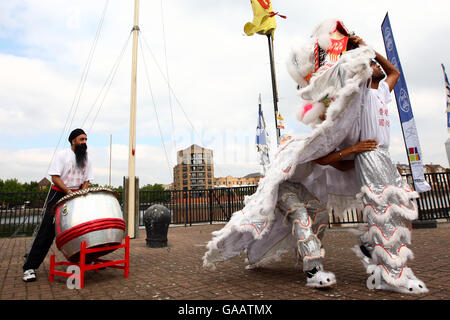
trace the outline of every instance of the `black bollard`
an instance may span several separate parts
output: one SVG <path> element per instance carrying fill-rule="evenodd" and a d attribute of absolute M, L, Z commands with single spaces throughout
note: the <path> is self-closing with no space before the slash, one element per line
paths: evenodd
<path fill-rule="evenodd" d="M 148 208 L 144 213 L 143 218 L 146 230 L 147 237 L 146 240 L 147 246 L 153 248 L 158 248 L 167 247 L 167 241 L 168 228 L 171 221 L 171 214 L 169 210 L 163 205 L 155 204 Z"/>

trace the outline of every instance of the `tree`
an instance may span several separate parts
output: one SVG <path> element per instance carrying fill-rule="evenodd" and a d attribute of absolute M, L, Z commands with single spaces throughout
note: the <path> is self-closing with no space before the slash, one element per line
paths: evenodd
<path fill-rule="evenodd" d="M 2 182 L 0 192 L 24 192 L 25 190 L 24 186 L 16 179 L 7 179 L 6 181 Z"/>
<path fill-rule="evenodd" d="M 40 191 L 38 182 L 32 181 L 28 183 L 24 183 L 22 186 L 23 186 L 23 191 L 26 192 L 35 192 Z"/>
<path fill-rule="evenodd" d="M 39 187 L 39 183 L 35 181 L 28 182 L 24 183 L 20 183 L 17 179 L 8 179 L 4 181 L 0 179 L 0 192 L 13 192 L 17 193 L 18 192 L 37 192 L 41 191 Z"/>
<path fill-rule="evenodd" d="M 156 183 L 152 185 L 150 184 L 148 184 L 143 187 L 140 188 L 140 191 L 164 191 L 164 188 L 162 184 L 158 184 Z"/>
<path fill-rule="evenodd" d="M 155 183 L 154 185 L 148 184 L 143 187 L 139 189 L 141 190 L 139 191 L 144 191 L 140 196 L 143 201 L 149 203 L 167 203 L 170 199 L 170 191 L 165 191 L 163 186 L 164 185 Z"/>

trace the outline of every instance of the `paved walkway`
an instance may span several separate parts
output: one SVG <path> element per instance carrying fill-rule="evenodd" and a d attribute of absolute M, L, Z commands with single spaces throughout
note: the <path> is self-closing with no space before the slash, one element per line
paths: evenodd
<path fill-rule="evenodd" d="M 346 228 L 338 227 L 328 229 L 323 243 L 326 250 L 325 264 L 327 269 L 335 273 L 338 283 L 333 289 L 317 290 L 305 286 L 305 276 L 301 271 L 301 266 L 296 266 L 295 256 L 285 255 L 281 261 L 257 270 L 246 270 L 243 256 L 234 258 L 227 262 L 220 264 L 215 272 L 202 269 L 202 257 L 205 252 L 205 243 L 211 239 L 211 232 L 222 228 L 222 224 L 171 227 L 168 234 L 169 244 L 166 248 L 150 248 L 146 246 L 144 229 L 140 230 L 138 238 L 131 240 L 130 261 L 130 276 L 124 279 L 122 270 L 108 268 L 97 273 L 88 270 L 85 279 L 85 287 L 81 289 L 68 289 L 65 278 L 56 276 L 53 284 L 48 281 L 50 253 L 37 272 L 38 280 L 32 283 L 24 283 L 21 278 L 22 272 L 23 256 L 27 242 L 32 238 L 12 238 L 0 239 L 0 300 L 191 300 L 294 300 L 448 300 L 450 296 L 450 223 L 439 223 L 436 229 L 413 229 L 411 247 L 416 258 L 408 264 L 419 278 L 424 281 L 430 290 L 428 294 L 412 295 L 368 290 L 365 285 L 367 276 L 358 260 L 350 249 L 356 242 L 354 237 Z M 105 258 L 120 259 L 123 255 L 123 248 L 110 254 Z M 64 260 L 54 244 L 50 252 L 57 254 L 57 260 Z"/>

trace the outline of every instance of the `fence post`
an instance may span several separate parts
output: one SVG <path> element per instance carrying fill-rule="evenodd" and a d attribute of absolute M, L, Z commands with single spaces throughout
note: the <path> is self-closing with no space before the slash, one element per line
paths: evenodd
<path fill-rule="evenodd" d="M 433 219 L 423 219 L 424 212 L 423 211 L 421 207 L 420 199 L 414 202 L 417 204 L 418 208 L 417 207 L 418 213 L 418 219 L 412 221 L 412 228 L 416 229 L 429 228 L 436 228 L 437 226 L 437 220 Z M 424 196 L 425 197 L 431 197 L 430 201 L 433 201 L 434 206 L 434 210 L 439 210 L 439 208 L 435 205 L 434 201 L 435 187 L 432 182 L 433 181 L 432 176 L 430 177 L 431 173 L 428 173 L 424 174 L 425 179 L 426 177 L 431 178 L 431 182 L 428 178 L 428 182 L 430 184 L 431 188 L 431 190 L 421 194 L 420 197 Z M 412 174 L 411 177 L 412 179 Z"/>
<path fill-rule="evenodd" d="M 190 227 L 192 224 L 192 212 L 191 207 L 192 207 L 191 205 L 193 197 L 192 196 L 192 192 L 189 192 L 188 197 L 188 213 L 187 218 L 188 216 Z"/>
<path fill-rule="evenodd" d="M 188 193 L 187 191 L 183 191 L 183 198 L 184 206 L 183 213 L 183 217 L 185 228 L 187 224 L 186 223 L 186 214 L 188 207 L 187 202 L 188 204 L 187 196 L 188 198 Z"/>
<path fill-rule="evenodd" d="M 227 218 L 227 222 L 230 218 L 232 213 L 231 210 L 231 188 L 228 188 L 227 191 L 227 205 L 228 209 Z"/>
<path fill-rule="evenodd" d="M 213 198 L 212 192 L 213 194 L 213 189 L 209 189 L 208 191 L 209 203 L 209 212 L 210 220 L 210 224 L 212 224 L 213 220 L 213 204 L 212 200 L 213 202 L 212 196 Z"/>

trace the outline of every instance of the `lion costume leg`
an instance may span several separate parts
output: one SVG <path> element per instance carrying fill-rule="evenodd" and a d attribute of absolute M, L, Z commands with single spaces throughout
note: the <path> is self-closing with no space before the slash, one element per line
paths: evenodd
<path fill-rule="evenodd" d="M 418 217 L 417 207 L 415 198 L 418 198 L 418 194 L 405 184 L 392 162 L 387 149 L 379 147 L 377 150 L 358 154 L 355 159 L 355 164 L 358 176 L 362 186 L 359 196 L 364 204 L 363 216 L 367 226 L 367 230 L 359 236 L 360 248 L 355 247 L 354 251 L 362 260 L 366 270 L 370 275 L 366 283 L 368 289 L 378 289 L 394 291 L 405 293 L 422 293 L 428 291 L 424 283 L 415 277 L 411 269 L 406 266 L 407 260 L 413 258 L 413 253 L 407 246 L 411 240 L 411 222 Z"/>
<path fill-rule="evenodd" d="M 316 287 L 328 287 L 336 283 L 335 277 L 333 273 L 324 271 L 322 262 L 325 254 L 321 241 L 328 222 L 328 216 L 325 206 L 319 201 L 300 183 L 295 183 L 287 181 L 280 186 L 279 190 L 278 207 L 286 216 L 287 221 L 292 224 L 292 234 L 297 240 L 297 253 L 303 261 L 303 270 L 307 275 L 307 286 Z"/>

